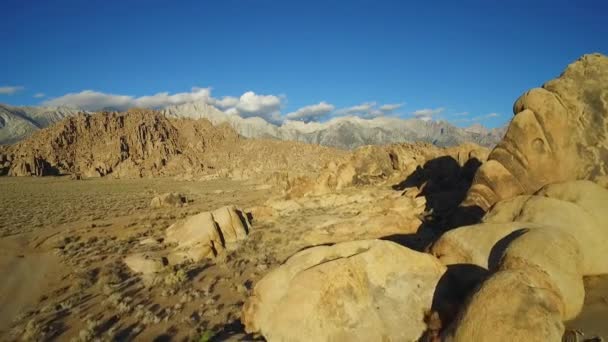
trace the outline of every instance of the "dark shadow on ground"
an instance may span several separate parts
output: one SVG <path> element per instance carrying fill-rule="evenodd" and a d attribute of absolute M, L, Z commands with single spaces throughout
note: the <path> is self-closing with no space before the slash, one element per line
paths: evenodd
<path fill-rule="evenodd" d="M 384 238 L 396 242 L 413 249 L 423 251 L 446 231 L 454 228 L 479 222 L 484 213 L 479 207 L 461 207 L 460 205 L 465 198 L 473 180 L 475 173 L 482 163 L 476 158 L 469 159 L 462 167 L 455 158 L 448 156 L 442 156 L 426 162 L 423 166 L 419 167 L 402 181 L 392 186 L 394 190 L 403 191 L 409 188 L 419 188 L 418 196 L 425 196 L 426 204 L 421 226 L 415 235 L 392 236 Z"/>
<path fill-rule="evenodd" d="M 231 339 L 246 341 L 266 341 L 260 336 L 256 336 L 252 334 L 247 334 L 241 321 L 237 319 L 228 324 L 221 326 L 217 326 L 212 330 L 216 332 L 210 341 L 225 341 Z"/>
<path fill-rule="evenodd" d="M 427 162 L 392 188 L 398 191 L 409 191 L 408 188 L 417 188 L 418 196 L 424 196 L 426 200 L 424 214 L 420 218 L 422 223 L 418 230 L 415 234 L 405 234 L 388 236 L 383 239 L 396 242 L 408 248 L 423 252 L 428 252 L 433 243 L 445 232 L 455 228 L 480 222 L 485 212 L 478 207 L 465 207 L 461 206 L 471 186 L 475 174 L 481 163 L 477 158 L 470 158 L 462 167 L 455 158 L 448 156 L 442 156 Z M 428 314 L 427 321 L 429 328 L 422 340 L 432 341 L 437 340 L 439 333 L 449 325 L 455 318 L 466 299 L 474 290 L 488 276 L 488 270 L 469 263 L 449 266 L 437 285 L 434 296 L 431 310 Z"/>

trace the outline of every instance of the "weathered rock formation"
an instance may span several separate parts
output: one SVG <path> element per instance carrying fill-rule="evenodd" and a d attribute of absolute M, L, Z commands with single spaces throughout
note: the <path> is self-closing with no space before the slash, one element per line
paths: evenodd
<path fill-rule="evenodd" d="M 188 201 L 186 197 L 182 194 L 178 193 L 167 193 L 156 196 L 151 200 L 150 205 L 151 208 L 172 207 L 181 207 L 187 205 Z"/>
<path fill-rule="evenodd" d="M 138 274 L 141 274 L 146 280 L 150 280 L 154 274 L 160 273 L 166 265 L 166 259 L 153 254 L 143 253 L 136 253 L 126 256 L 123 261 L 129 269 Z"/>
<path fill-rule="evenodd" d="M 318 170 L 330 160 L 347 152 L 299 143 L 244 139 L 226 125 L 213 126 L 207 120 L 168 119 L 157 111 L 133 109 L 123 113 L 107 112 L 90 115 L 83 113 L 70 117 L 52 126 L 37 132 L 27 139 L 13 145 L 0 147 L 0 175 L 25 176 L 40 176 L 64 174 L 77 174 L 83 177 L 101 177 L 110 175 L 116 177 L 183 176 L 212 175 L 242 179 L 256 175 L 289 169 L 295 175 Z"/>
<path fill-rule="evenodd" d="M 486 163 L 478 171 L 463 206 L 477 206 L 486 211 L 496 202 L 522 194 L 531 194 L 547 184 L 569 180 L 586 179 L 594 180 L 608 175 L 608 57 L 600 54 L 584 55 L 577 61 L 568 66 L 561 76 L 544 84 L 542 88 L 532 89 L 517 100 L 514 106 L 514 116 L 503 139 L 491 152 Z"/>
<path fill-rule="evenodd" d="M 590 181 L 575 181 L 547 185 L 532 195 L 519 196 L 498 203 L 485 216 L 481 224 L 454 229 L 444 234 L 433 246 L 432 253 L 447 265 L 474 265 L 487 269 L 491 275 L 473 295 L 448 335 L 456 341 L 485 340 L 518 340 L 522 338 L 536 340 L 559 340 L 564 332 L 563 321 L 574 318 L 580 313 L 585 295 L 582 276 L 608 273 L 608 260 L 603 256 L 608 239 L 608 214 L 605 209 L 608 202 L 608 190 Z"/>
<path fill-rule="evenodd" d="M 233 206 L 227 206 L 215 210 L 211 212 L 205 212 L 189 217 L 174 224 L 166 229 L 166 243 L 174 243 L 177 245 L 168 257 L 170 264 L 175 264 L 187 261 L 199 261 L 207 257 L 211 257 L 216 256 L 227 248 L 231 248 L 233 244 L 246 238 L 251 228 L 249 221 L 242 211 Z"/>
<path fill-rule="evenodd" d="M 450 161 L 442 166 L 446 175 L 458 175 L 461 171 L 466 172 L 465 164 L 476 159 L 479 163 L 487 157 L 487 149 L 473 144 L 466 144 L 449 148 L 440 148 L 430 144 L 417 143 L 413 144 L 398 144 L 382 146 L 363 146 L 341 160 L 329 163 L 317 178 L 302 178 L 286 181 L 287 197 L 297 197 L 307 195 L 318 195 L 356 185 L 399 183 L 402 188 L 414 185 L 415 181 L 411 179 L 403 181 L 408 176 L 414 175 L 420 179 L 424 179 L 423 168 L 427 162 L 440 158 L 444 158 Z M 471 176 L 475 171 L 476 167 L 471 171 Z"/>
<path fill-rule="evenodd" d="M 271 341 L 414 341 L 419 339 L 427 329 L 424 316 L 431 308 L 437 284 L 447 269 L 430 255 L 414 251 L 391 242 L 378 240 L 364 240 L 310 248 L 295 254 L 281 266 L 270 273 L 258 283 L 243 310 L 242 319 L 248 332 L 258 332 Z"/>

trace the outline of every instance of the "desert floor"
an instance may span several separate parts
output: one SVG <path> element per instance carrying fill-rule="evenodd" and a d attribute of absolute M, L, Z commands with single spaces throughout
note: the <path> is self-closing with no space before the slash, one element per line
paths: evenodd
<path fill-rule="evenodd" d="M 294 253 L 309 246 L 363 238 L 386 238 L 420 248 L 427 242 L 426 236 L 408 234 L 424 221 L 424 206 L 389 187 L 358 187 L 327 195 L 297 200 L 280 199 L 279 194 L 266 185 L 250 181 L 215 180 L 199 181 L 180 181 L 168 178 L 126 180 L 108 179 L 71 180 L 66 177 L 24 178 L 0 177 L 0 341 L 24 338 L 47 340 L 134 340 L 235 340 L 256 338 L 245 334 L 239 320 L 242 305 L 259 279 Z M 145 278 L 130 271 L 122 261 L 128 255 L 140 252 L 162 252 L 170 247 L 163 243 L 165 229 L 178 220 L 194 214 L 234 204 L 252 215 L 252 229 L 247 239 L 218 257 L 197 263 L 168 267 L 152 278 Z M 583 330 L 586 336 L 600 335 L 608 338 L 608 277 L 591 277 L 586 279 L 587 293 L 585 311 L 569 327 Z M 152 209 L 149 205 L 154 195 L 176 191 L 187 196 L 189 203 L 185 207 Z M 397 230 L 387 230 L 386 226 L 398 226 Z"/>

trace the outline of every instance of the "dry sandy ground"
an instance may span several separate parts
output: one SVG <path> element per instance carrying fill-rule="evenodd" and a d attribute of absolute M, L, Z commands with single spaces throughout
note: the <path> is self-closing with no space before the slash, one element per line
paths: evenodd
<path fill-rule="evenodd" d="M 72 181 L 66 178 L 0 178 L 0 275 L 0 340 L 9 340 L 23 334 L 27 337 L 64 340 L 73 337 L 86 341 L 95 335 L 107 340 L 118 339 L 127 340 L 136 336 L 150 340 L 167 333 L 172 336 L 191 337 L 207 329 L 221 330 L 228 319 L 235 320 L 238 310 L 226 310 L 238 304 L 236 299 L 219 297 L 243 282 L 229 280 L 235 275 L 224 259 L 220 265 L 213 262 L 167 270 L 159 284 L 145 284 L 121 263 L 124 256 L 142 249 L 148 250 L 162 247 L 139 244 L 141 240 L 151 237 L 162 237 L 165 228 L 180 218 L 230 204 L 245 207 L 264 202 L 271 194 L 265 187 L 243 182 L 216 180 L 201 182 L 178 181 L 171 179 L 150 179 L 128 180 L 102 179 Z M 149 202 L 155 194 L 172 191 L 184 193 L 191 202 L 186 207 L 149 209 Z"/>
<path fill-rule="evenodd" d="M 0 340 L 30 339 L 35 340 L 122 340 L 191 341 L 256 339 L 244 334 L 239 319 L 242 306 L 256 282 L 294 253 L 309 246 L 361 238 L 387 238 L 423 249 L 426 239 L 410 239 L 425 215 L 423 203 L 386 187 L 363 187 L 317 197 L 294 200 L 276 200 L 278 194 L 264 185 L 253 182 L 222 180 L 200 181 L 179 181 L 172 179 L 145 179 L 131 180 L 99 179 L 75 181 L 64 178 L 0 178 Z M 162 251 L 172 247 L 162 243 L 165 229 L 177 220 L 199 212 L 212 210 L 232 203 L 253 213 L 252 231 L 245 241 L 217 258 L 177 267 L 167 267 L 152 279 L 145 279 L 129 270 L 122 261 L 126 255 L 139 252 Z M 569 326 L 583 330 L 587 336 L 597 335 L 608 336 L 605 323 L 608 317 L 608 277 L 587 278 L 588 293 L 585 312 Z M 181 192 L 191 200 L 187 207 L 150 209 L 149 204 L 154 195 L 167 192 Z"/>

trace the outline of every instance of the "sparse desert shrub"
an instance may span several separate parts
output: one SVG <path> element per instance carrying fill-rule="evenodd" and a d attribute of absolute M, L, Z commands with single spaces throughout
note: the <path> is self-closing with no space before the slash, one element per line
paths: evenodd
<path fill-rule="evenodd" d="M 181 269 L 179 269 L 176 271 L 171 272 L 164 277 L 164 284 L 169 287 L 176 288 L 180 287 L 182 284 L 188 280 L 188 276 L 185 270 Z"/>
<path fill-rule="evenodd" d="M 209 342 L 215 335 L 215 333 L 213 331 L 209 330 L 204 330 L 201 334 L 198 340 L 198 342 Z"/>
<path fill-rule="evenodd" d="M 122 282 L 128 278 L 128 272 L 125 265 L 119 261 L 115 261 L 102 267 L 100 271 L 99 278 L 99 283 L 107 285 L 113 285 L 118 284 Z"/>
<path fill-rule="evenodd" d="M 28 321 L 23 330 L 21 337 L 23 341 L 37 341 L 43 338 L 44 336 L 44 332 L 41 326 L 36 320 L 32 319 L 32 320 Z"/>

